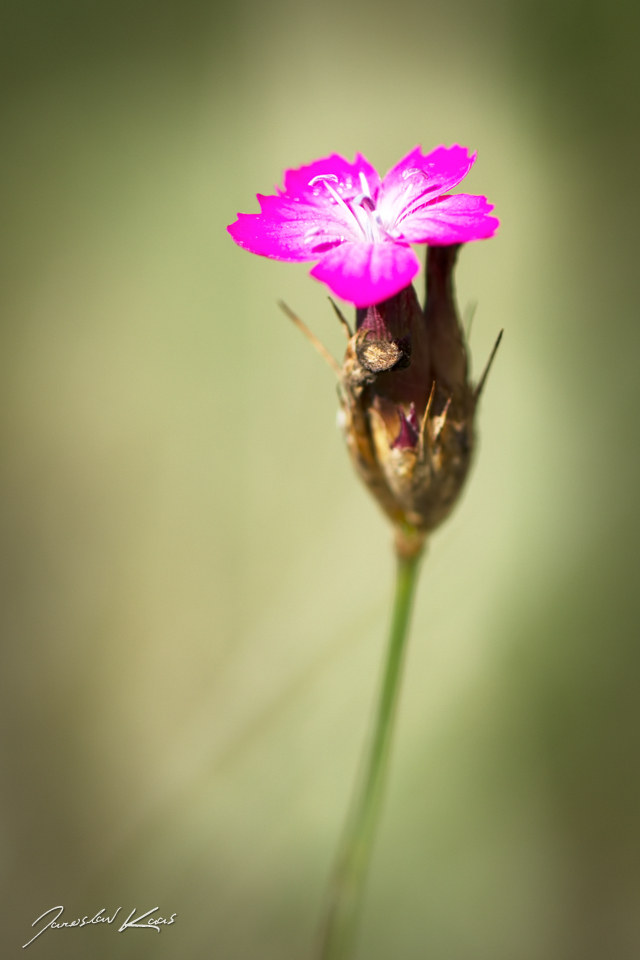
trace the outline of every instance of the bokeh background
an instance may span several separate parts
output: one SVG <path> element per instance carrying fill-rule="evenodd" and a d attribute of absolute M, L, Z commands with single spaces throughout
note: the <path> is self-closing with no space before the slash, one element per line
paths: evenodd
<path fill-rule="evenodd" d="M 224 227 L 281 179 L 282 170 L 334 151 L 365 154 L 383 172 L 416 144 L 464 143 L 479 153 L 464 189 L 489 195 L 504 223 L 497 238 L 462 250 L 457 278 L 461 308 L 478 301 L 470 343 L 478 372 L 501 326 L 506 334 L 481 407 L 481 446 L 471 483 L 453 519 L 433 539 L 419 589 L 391 779 L 363 913 L 358 960 L 636 960 L 640 953 L 639 318 L 639 7 L 630 0 L 329 0 L 237 0 L 4 0 L 0 9 L 1 376 L 2 766 L 3 956 L 20 956 L 36 916 L 60 903 L 67 918 L 136 907 L 179 916 L 163 934 L 105 926 L 47 932 L 28 949 L 44 959 L 299 960 L 308 957 L 323 888 L 345 812 L 372 701 L 388 616 L 393 574 L 388 526 L 352 473 L 336 425 L 333 375 L 274 304 L 283 297 L 338 355 L 343 339 L 322 289 L 306 268 L 254 258 L 234 246 Z"/>

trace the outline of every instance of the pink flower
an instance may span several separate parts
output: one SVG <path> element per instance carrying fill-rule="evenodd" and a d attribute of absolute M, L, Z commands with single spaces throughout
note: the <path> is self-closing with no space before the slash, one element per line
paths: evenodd
<path fill-rule="evenodd" d="M 317 261 L 310 274 L 327 285 L 337 296 L 361 308 L 381 302 L 408 286 L 421 266 L 410 244 L 421 243 L 444 246 L 492 237 L 500 222 L 489 213 L 493 208 L 484 196 L 445 193 L 464 178 L 477 158 L 465 148 L 455 144 L 449 148 L 441 146 L 424 156 L 418 146 L 380 179 L 378 173 L 360 153 L 352 164 L 337 153 L 309 165 L 285 171 L 285 188 L 270 196 L 257 195 L 261 208 L 260 214 L 241 214 L 227 229 L 237 244 L 251 252 L 282 261 Z"/>

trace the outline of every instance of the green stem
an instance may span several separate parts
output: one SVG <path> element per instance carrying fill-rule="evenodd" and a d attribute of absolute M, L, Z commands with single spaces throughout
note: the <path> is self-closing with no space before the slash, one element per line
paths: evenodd
<path fill-rule="evenodd" d="M 319 960 L 346 960 L 350 955 L 354 942 L 356 925 L 383 793 L 389 759 L 411 608 L 417 577 L 420 555 L 419 549 L 413 556 L 398 555 L 396 589 L 390 635 L 379 697 L 361 779 L 358 784 L 331 880 L 324 919 L 321 930 Z"/>

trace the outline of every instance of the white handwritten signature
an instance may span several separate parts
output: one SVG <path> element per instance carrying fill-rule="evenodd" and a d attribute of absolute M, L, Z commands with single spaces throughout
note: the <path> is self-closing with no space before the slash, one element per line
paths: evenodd
<path fill-rule="evenodd" d="M 112 917 L 102 916 L 106 908 L 102 908 L 91 920 L 88 916 L 69 922 L 57 922 L 64 911 L 64 906 L 57 906 L 49 909 L 32 923 L 32 928 L 55 910 L 59 912 L 27 943 L 23 945 L 23 949 L 28 946 L 43 933 L 48 929 L 59 929 L 65 927 L 80 927 L 92 924 L 107 923 L 111 924 L 122 908 L 118 907 Z M 160 926 L 173 924 L 178 913 L 173 913 L 169 919 L 150 916 L 160 908 L 156 907 L 135 918 L 136 908 L 132 910 L 128 917 L 118 929 L 118 933 L 130 928 L 150 929 L 160 933 Z M 146 923 L 140 922 L 146 919 Z"/>

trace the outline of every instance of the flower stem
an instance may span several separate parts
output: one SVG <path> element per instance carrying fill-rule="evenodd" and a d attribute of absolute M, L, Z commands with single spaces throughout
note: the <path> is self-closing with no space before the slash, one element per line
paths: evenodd
<path fill-rule="evenodd" d="M 322 924 L 318 960 L 347 960 L 354 946 L 356 926 L 377 822 L 383 794 L 390 753 L 412 602 L 414 594 L 421 551 L 419 547 L 412 552 L 398 551 L 396 586 L 392 621 L 380 691 L 369 742 L 364 758 L 361 777 L 357 785 L 329 888 L 325 913 Z"/>

